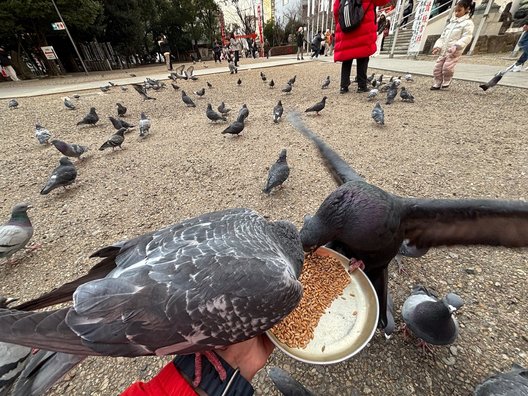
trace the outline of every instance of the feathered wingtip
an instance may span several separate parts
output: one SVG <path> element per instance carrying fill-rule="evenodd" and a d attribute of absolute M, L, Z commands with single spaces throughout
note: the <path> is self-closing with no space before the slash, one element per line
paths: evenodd
<path fill-rule="evenodd" d="M 485 91 L 487 91 L 489 88 L 490 87 L 486 84 L 482 84 L 478 86 Z"/>

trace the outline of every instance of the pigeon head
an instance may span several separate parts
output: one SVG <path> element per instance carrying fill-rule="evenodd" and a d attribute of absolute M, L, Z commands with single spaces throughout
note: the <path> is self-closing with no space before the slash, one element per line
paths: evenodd
<path fill-rule="evenodd" d="M 91 107 L 90 109 L 90 113 L 95 114 L 96 110 L 95 107 Z"/>
<path fill-rule="evenodd" d="M 282 151 L 280 153 L 279 157 L 278 162 L 285 162 L 286 160 L 287 155 L 287 151 L 286 149 L 282 149 Z"/>
<path fill-rule="evenodd" d="M 207 105 L 207 108 L 208 110 L 212 110 L 212 106 L 209 102 Z"/>
<path fill-rule="evenodd" d="M 117 135 L 124 136 L 124 134 L 127 130 L 127 128 L 123 127 L 119 129 L 115 134 Z"/>
<path fill-rule="evenodd" d="M 411 322 L 407 324 L 412 332 L 418 337 L 429 343 L 436 345 L 447 345 L 452 343 L 456 339 L 458 332 L 458 325 L 452 314 L 452 310 L 441 300 L 439 301 L 425 301 L 416 306 Z"/>
<path fill-rule="evenodd" d="M 305 252 L 313 252 L 319 247 L 323 245 L 332 238 L 326 238 L 327 234 L 326 227 L 317 215 L 315 216 L 305 216 L 303 225 L 300 232 L 300 236 L 303 248 Z"/>
<path fill-rule="evenodd" d="M 56 139 L 53 140 L 49 142 L 54 145 L 54 146 L 60 150 L 61 148 L 65 148 L 66 145 L 63 141 Z"/>
<path fill-rule="evenodd" d="M 69 158 L 64 156 L 65 157 L 61 157 L 59 161 L 60 165 L 66 166 L 69 165 L 73 165 L 71 161 L 70 162 Z"/>
<path fill-rule="evenodd" d="M 16 205 L 15 205 L 12 210 L 12 216 L 23 214 L 25 214 L 29 208 L 30 209 L 32 207 L 30 204 L 26 203 L 20 203 Z"/>
<path fill-rule="evenodd" d="M 327 98 L 327 96 L 324 96 L 322 100 L 322 102 L 325 102 Z"/>
<path fill-rule="evenodd" d="M 279 220 L 271 223 L 269 223 L 273 231 L 272 235 L 280 242 L 281 249 L 285 255 L 289 260 L 292 269 L 297 279 L 301 273 L 304 260 L 304 254 L 299 233 L 294 224 L 288 221 Z"/>

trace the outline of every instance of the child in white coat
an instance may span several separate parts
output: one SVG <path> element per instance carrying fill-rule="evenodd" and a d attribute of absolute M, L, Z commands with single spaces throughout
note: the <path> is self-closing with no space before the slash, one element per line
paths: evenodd
<path fill-rule="evenodd" d="M 465 48 L 472 41 L 474 26 L 473 21 L 470 19 L 473 14 L 475 7 L 475 3 L 471 0 L 459 0 L 455 6 L 454 15 L 442 33 L 439 39 L 435 42 L 432 52 L 433 55 L 440 54 L 437 60 L 433 70 L 434 81 L 431 90 L 448 89 L 451 83 L 454 73 L 454 69 L 462 54 Z"/>

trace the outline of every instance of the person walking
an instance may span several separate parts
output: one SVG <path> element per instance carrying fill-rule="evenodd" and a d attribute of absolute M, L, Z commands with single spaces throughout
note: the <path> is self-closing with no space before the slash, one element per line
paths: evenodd
<path fill-rule="evenodd" d="M 373 57 L 377 57 L 382 49 L 382 45 L 384 37 L 385 30 L 387 23 L 387 19 L 384 13 L 382 11 L 379 15 L 377 25 L 377 34 L 376 47 L 376 51 L 373 55 Z"/>
<path fill-rule="evenodd" d="M 312 40 L 311 46 L 313 52 L 311 56 L 311 59 L 315 58 L 314 57 L 318 58 L 320 53 L 321 47 L 321 43 L 325 40 L 322 36 L 322 32 L 320 31 L 319 30 Z M 340 0 L 335 0 L 338 1 Z"/>
<path fill-rule="evenodd" d="M 355 30 L 346 33 L 342 31 L 339 21 L 339 16 L 340 0 L 335 0 L 333 8 L 334 18 L 336 22 L 334 57 L 334 61 L 342 61 L 341 74 L 340 93 L 344 94 L 349 91 L 351 67 L 354 59 L 356 59 L 357 67 L 357 75 L 358 87 L 357 92 L 368 92 L 367 83 L 367 72 L 369 57 L 376 52 L 376 6 L 382 6 L 389 2 L 389 0 L 362 0 L 362 5 L 364 12 L 364 16 L 360 24 Z"/>
<path fill-rule="evenodd" d="M 269 59 L 270 55 L 270 51 L 271 47 L 269 42 L 266 38 L 265 40 L 264 45 L 264 51 L 267 59 Z"/>
<path fill-rule="evenodd" d="M 171 52 L 170 45 L 167 38 L 163 33 L 159 38 L 158 43 L 160 48 L 160 52 L 163 54 L 168 71 L 172 71 L 173 70 L 171 57 Z"/>
<path fill-rule="evenodd" d="M 409 26 L 405 26 L 408 22 L 410 14 L 412 14 L 414 6 L 413 1 L 414 0 L 408 0 L 408 3 L 407 3 L 403 13 L 402 24 L 401 22 L 402 29 L 407 29 L 408 27 Z"/>
<path fill-rule="evenodd" d="M 0 64 L 12 81 L 20 81 L 15 70 L 12 66 L 12 61 L 10 57 L 8 55 L 4 47 L 0 47 Z"/>
<path fill-rule="evenodd" d="M 523 30 L 524 32 L 519 42 L 519 47 L 521 51 L 523 51 L 521 55 L 517 61 L 512 69 L 512 72 L 520 72 L 524 64 L 528 59 L 528 18 L 525 18 L 525 22 L 523 26 Z"/>
<path fill-rule="evenodd" d="M 303 55 L 303 47 L 305 42 L 307 42 L 304 36 L 304 30 L 302 26 L 300 26 L 297 31 L 296 39 L 297 45 L 297 60 L 304 60 Z M 300 59 L 299 57 L 300 54 Z"/>
<path fill-rule="evenodd" d="M 215 64 L 218 60 L 219 63 L 221 63 L 221 55 L 222 49 L 220 45 L 216 39 L 213 44 L 213 52 Z"/>
<path fill-rule="evenodd" d="M 432 52 L 433 55 L 439 55 L 433 70 L 434 81 L 430 89 L 433 90 L 448 89 L 451 83 L 455 67 L 467 45 L 471 42 L 473 36 L 474 24 L 471 18 L 475 8 L 475 3 L 470 0 L 460 0 L 455 4 L 454 14 L 438 40 L 434 44 Z"/>
<path fill-rule="evenodd" d="M 238 67 L 238 63 L 240 58 L 241 44 L 240 40 L 236 38 L 234 33 L 231 34 L 230 43 L 230 48 L 232 52 L 233 50 L 234 56 L 234 63 L 235 67 Z"/>
<path fill-rule="evenodd" d="M 331 38 L 331 34 L 330 29 L 327 29 L 324 36 L 324 43 L 325 47 L 324 50 L 324 56 L 328 56 L 329 50 L 330 52 Z"/>

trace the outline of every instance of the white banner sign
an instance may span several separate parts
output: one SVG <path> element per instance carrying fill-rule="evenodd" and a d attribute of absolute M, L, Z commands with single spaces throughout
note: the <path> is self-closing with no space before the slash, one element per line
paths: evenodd
<path fill-rule="evenodd" d="M 43 52 L 46 58 L 50 60 L 54 60 L 58 59 L 58 58 L 52 46 L 43 46 L 45 47 L 41 47 L 41 49 Z"/>
<path fill-rule="evenodd" d="M 425 30 L 427 26 L 431 9 L 432 11 L 433 0 L 419 0 L 415 10 L 415 17 L 412 29 L 413 33 L 408 49 L 408 55 L 413 55 L 419 53 L 422 40 L 425 39 Z"/>
<path fill-rule="evenodd" d="M 398 24 L 398 20 L 403 1 L 404 0 L 398 0 L 396 4 L 396 6 L 393 13 L 392 14 L 392 19 L 390 22 L 389 33 L 391 36 L 394 32 Z"/>

